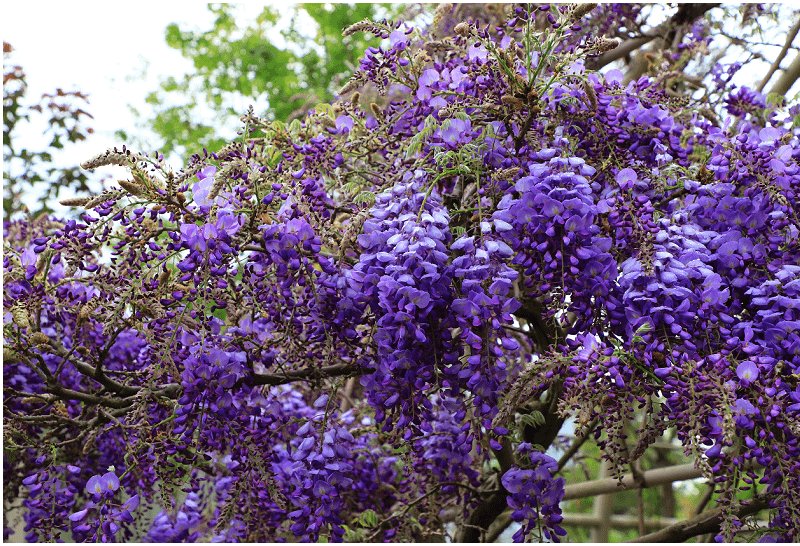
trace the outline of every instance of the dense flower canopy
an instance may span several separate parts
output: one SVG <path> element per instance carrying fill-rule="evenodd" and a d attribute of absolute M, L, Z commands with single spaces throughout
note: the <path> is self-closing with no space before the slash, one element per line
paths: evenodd
<path fill-rule="evenodd" d="M 387 40 L 369 49 L 337 102 L 289 125 L 244 115 L 242 136 L 219 151 L 197 155 L 177 174 L 155 157 L 116 148 L 86 163 L 84 169 L 116 164 L 131 174 L 117 189 L 69 203 L 87 209 L 77 218 L 4 223 L 4 405 L 17 455 L 5 461 L 6 478 L 24 485 L 28 539 L 47 539 L 69 529 L 78 540 L 145 538 L 152 541 L 429 540 L 450 508 L 472 529 L 496 495 L 521 525 L 514 539 L 559 539 L 564 481 L 555 460 L 545 453 L 565 419 L 574 419 L 578 435 L 591 432 L 620 475 L 667 429 L 675 429 L 685 451 L 717 486 L 725 518 L 720 537 L 731 540 L 741 525 L 737 512 L 743 488 L 756 488 L 751 501 L 769 508 L 772 538 L 797 540 L 800 526 L 800 195 L 800 132 L 791 124 L 797 109 L 768 107 L 763 95 L 742 86 L 720 96 L 722 124 L 664 87 L 664 78 L 645 76 L 625 84 L 619 70 L 590 71 L 592 59 L 617 45 L 580 29 L 593 4 L 530 11 L 517 8 L 487 25 L 448 19 L 444 8 L 429 32 L 391 21 L 357 23 L 344 32 L 370 32 Z M 140 502 L 164 510 L 144 527 L 135 514 Z M 626 438 L 622 423 L 644 416 L 637 438 Z M 704 35 L 696 28 L 682 54 L 691 59 Z M 631 15 L 603 6 L 610 18 Z M 377 97 L 364 109 L 362 94 Z"/>

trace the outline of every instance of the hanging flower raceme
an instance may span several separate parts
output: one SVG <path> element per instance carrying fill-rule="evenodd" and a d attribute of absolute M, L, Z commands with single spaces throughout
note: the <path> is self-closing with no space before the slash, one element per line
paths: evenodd
<path fill-rule="evenodd" d="M 560 542 L 558 537 L 566 535 L 566 531 L 559 525 L 564 520 L 559 505 L 564 494 L 565 479 L 552 477 L 558 469 L 556 461 L 542 452 L 533 450 L 530 444 L 521 443 L 518 450 L 530 460 L 530 467 L 513 467 L 502 476 L 502 484 L 509 493 L 507 500 L 508 506 L 514 510 L 510 516 L 513 520 L 523 524 L 514 535 L 514 542 L 523 542 L 530 533 L 539 530 L 542 536 L 536 538 Z"/>
<path fill-rule="evenodd" d="M 349 275 L 349 287 L 357 304 L 366 305 L 376 316 L 377 331 L 375 335 L 377 354 L 374 373 L 363 377 L 362 381 L 379 422 L 396 412 L 400 414 L 396 425 L 402 429 L 413 423 L 419 427 L 423 416 L 430 411 L 430 403 L 424 393 L 427 388 L 437 384 L 437 376 L 443 357 L 439 341 L 445 328 L 444 322 L 447 309 L 452 300 L 452 266 L 448 265 L 447 245 L 452 238 L 447 228 L 449 218 L 438 195 L 425 189 L 423 172 L 406 174 L 406 182 L 391 191 L 377 196 L 371 219 L 366 221 L 357 242 L 363 250 L 359 261 Z M 384 426 L 391 427 L 391 420 L 387 420 Z"/>

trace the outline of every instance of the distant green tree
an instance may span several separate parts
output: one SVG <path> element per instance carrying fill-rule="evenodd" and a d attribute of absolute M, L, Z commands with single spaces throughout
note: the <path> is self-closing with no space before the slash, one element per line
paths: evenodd
<path fill-rule="evenodd" d="M 181 156 L 188 150 L 195 152 L 201 148 L 216 149 L 228 140 L 216 129 L 221 127 L 236 128 L 246 106 L 252 104 L 269 118 L 283 120 L 299 117 L 316 104 L 331 101 L 338 87 L 355 69 L 356 61 L 369 45 L 364 34 L 342 37 L 342 28 L 365 18 L 378 19 L 392 16 L 391 4 L 299 4 L 292 6 L 289 26 L 278 31 L 284 43 L 269 40 L 269 35 L 274 35 L 285 15 L 276 7 L 268 6 L 253 20 L 242 21 L 236 14 L 237 6 L 228 4 L 209 4 L 208 9 L 216 16 L 211 29 L 198 32 L 181 29 L 177 23 L 166 28 L 166 43 L 194 63 L 194 71 L 182 76 L 170 76 L 161 80 L 159 88 L 148 95 L 146 101 L 156 112 L 150 120 L 135 110 L 142 120 L 140 126 L 152 130 L 163 142 L 159 151 L 166 155 L 176 151 Z M 122 130 L 116 136 L 129 143 L 137 140 Z M 141 147 L 152 149 L 154 143 L 150 141 Z"/>
<path fill-rule="evenodd" d="M 53 161 L 53 152 L 63 148 L 68 144 L 84 140 L 94 130 L 85 126 L 86 118 L 93 118 L 84 108 L 88 103 L 88 95 L 77 91 L 65 91 L 59 88 L 52 93 L 44 93 L 37 104 L 28 103 L 26 77 L 22 67 L 13 63 L 12 55 L 13 47 L 4 41 L 3 46 L 4 69 L 3 86 L 3 160 L 4 194 L 3 203 L 4 219 L 8 219 L 16 212 L 28 212 L 34 215 L 52 212 L 50 205 L 63 188 L 71 187 L 77 192 L 89 191 L 87 174 L 76 165 L 68 167 L 58 167 Z M 46 117 L 47 126 L 41 145 L 32 150 L 21 146 L 15 139 L 20 127 L 31 122 L 33 111 Z M 32 201 L 32 196 L 38 196 L 38 200 Z"/>

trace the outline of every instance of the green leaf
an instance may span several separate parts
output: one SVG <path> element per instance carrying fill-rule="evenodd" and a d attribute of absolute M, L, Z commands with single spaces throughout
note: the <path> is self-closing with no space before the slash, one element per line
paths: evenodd
<path fill-rule="evenodd" d="M 520 418 L 520 422 L 522 425 L 529 426 L 535 428 L 540 427 L 545 424 L 545 419 L 543 414 L 539 410 L 534 410 L 529 413 L 523 414 Z"/>
<path fill-rule="evenodd" d="M 354 197 L 353 201 L 357 204 L 365 203 L 374 204 L 375 200 L 375 193 L 368 191 L 363 191 Z"/>
<path fill-rule="evenodd" d="M 360 515 L 359 519 L 362 525 L 368 528 L 372 528 L 376 526 L 379 520 L 377 513 L 373 510 L 366 510 Z"/>

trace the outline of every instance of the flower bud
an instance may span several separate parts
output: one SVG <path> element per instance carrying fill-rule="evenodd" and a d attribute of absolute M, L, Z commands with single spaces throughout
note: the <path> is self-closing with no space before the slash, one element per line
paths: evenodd
<path fill-rule="evenodd" d="M 79 197 L 75 198 L 70 198 L 59 201 L 59 203 L 63 206 L 76 207 L 83 206 L 90 201 L 91 198 L 85 197 Z"/>
<path fill-rule="evenodd" d="M 142 187 L 132 181 L 128 180 L 119 180 L 118 182 L 121 187 L 130 194 L 134 196 L 140 196 L 144 193 Z"/>
<path fill-rule="evenodd" d="M 13 321 L 19 328 L 24 329 L 30 326 L 29 316 L 28 311 L 20 307 L 16 308 L 12 309 L 12 315 Z"/>
<path fill-rule="evenodd" d="M 34 332 L 29 338 L 29 342 L 33 345 L 42 345 L 42 344 L 46 345 L 50 343 L 50 338 L 42 332 Z"/>
<path fill-rule="evenodd" d="M 363 31 L 367 31 L 371 29 L 375 26 L 369 19 L 365 19 L 361 21 L 347 27 L 343 30 L 342 35 L 344 37 L 349 36 L 357 32 Z"/>
<path fill-rule="evenodd" d="M 591 84 L 586 80 L 582 80 L 583 87 L 586 94 L 587 99 L 592 109 L 596 110 L 598 106 L 596 95 L 594 90 Z"/>
<path fill-rule="evenodd" d="M 572 20 L 576 21 L 597 7 L 598 3 L 581 3 L 583 4 L 578 4 L 571 16 Z"/>
<path fill-rule="evenodd" d="M 469 24 L 465 22 L 462 22 L 455 26 L 454 31 L 457 34 L 463 37 L 467 37 L 473 34 L 473 30 Z"/>
<path fill-rule="evenodd" d="M 20 354 L 13 350 L 8 347 L 4 346 L 3 349 L 3 361 L 4 365 L 11 364 L 18 362 L 21 360 Z"/>
<path fill-rule="evenodd" d="M 502 102 L 517 109 L 521 110 L 525 108 L 525 103 L 521 100 L 513 96 L 509 95 L 503 95 L 501 98 Z"/>
<path fill-rule="evenodd" d="M 383 113 L 379 105 L 374 102 L 370 104 L 370 108 L 372 112 L 379 121 L 385 121 L 385 118 Z"/>

